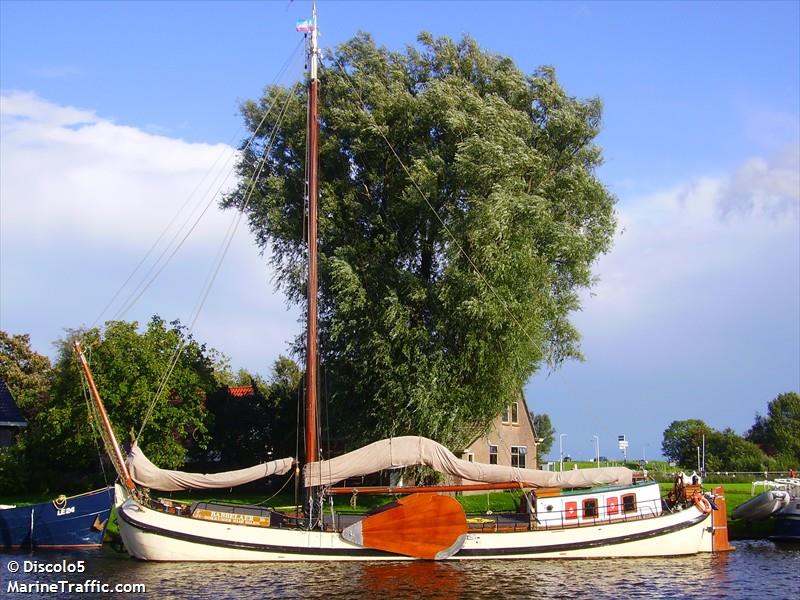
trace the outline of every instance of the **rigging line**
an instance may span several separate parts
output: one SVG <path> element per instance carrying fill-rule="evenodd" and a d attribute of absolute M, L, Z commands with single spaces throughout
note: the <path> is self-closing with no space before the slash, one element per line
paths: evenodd
<path fill-rule="evenodd" d="M 270 135 L 270 142 L 265 150 L 256 173 L 251 180 L 251 184 L 242 207 L 237 213 L 229 228 L 217 258 L 216 266 L 206 285 L 201 301 L 196 308 L 188 330 L 192 331 L 204 304 L 211 290 L 244 215 L 254 194 L 257 183 L 262 174 L 276 139 L 278 131 L 288 108 L 290 102 L 298 86 L 297 82 L 287 96 L 287 99 Z"/>
<path fill-rule="evenodd" d="M 226 149 L 219 153 L 213 164 L 209 168 L 166 226 L 165 226 L 160 234 L 150 247 L 142 258 L 116 292 L 94 320 L 90 328 L 94 328 L 128 285 L 153 252 L 176 222 L 179 216 L 185 209 L 211 172 L 213 172 L 222 157 L 227 151 L 228 147 L 232 146 L 232 142 L 238 137 L 242 128 L 240 127 L 228 143 Z M 146 278 L 151 271 L 144 276 Z M 123 304 L 123 306 L 127 303 L 127 299 Z M 159 259 L 163 256 L 163 252 Z M 186 225 L 184 224 L 181 229 Z"/>
<path fill-rule="evenodd" d="M 199 224 L 232 174 L 232 170 L 221 170 L 212 185 L 218 181 L 221 176 L 225 174 L 223 181 L 219 183 L 217 189 L 209 198 L 207 204 L 180 241 L 176 245 L 176 240 L 189 223 L 195 211 L 192 211 L 182 225 L 175 233 L 170 241 L 134 290 L 118 313 L 117 318 L 120 318 L 132 308 L 141 297 L 160 275 L 194 230 Z M 256 130 L 245 146 L 244 150 L 250 147 L 259 129 L 271 111 L 271 105 Z M 174 244 L 173 250 L 164 261 L 164 257 Z M 229 157 L 229 161 L 237 155 L 235 150 Z M 160 264 L 162 264 L 151 278 L 150 276 Z"/>
<path fill-rule="evenodd" d="M 296 416 L 295 439 L 296 444 L 295 456 L 299 462 L 300 433 L 301 411 L 302 400 L 304 396 L 305 388 L 302 377 L 299 382 L 297 394 Z M 297 510 L 299 506 L 298 500 L 299 496 L 299 488 L 300 478 L 296 478 L 294 493 L 295 509 Z"/>
<path fill-rule="evenodd" d="M 292 469 L 290 477 L 286 479 L 286 480 L 279 490 L 277 491 L 271 496 L 262 501 L 255 504 L 256 506 L 268 504 L 267 503 L 283 491 L 286 487 L 295 477 L 295 469 Z"/>
<path fill-rule="evenodd" d="M 256 173 L 252 176 L 250 186 L 241 209 L 237 213 L 223 241 L 223 250 L 218 253 L 218 259 L 204 289 L 198 304 L 190 320 L 187 333 L 190 337 L 195 324 L 211 290 L 243 216 L 252 198 L 258 179 L 262 173 L 276 139 L 276 134 L 279 129 L 291 101 L 295 94 L 298 83 L 288 92 L 286 101 L 268 139 L 269 143 L 262 156 Z M 175 368 L 182 352 L 187 344 L 185 339 L 176 348 L 172 356 L 168 367 L 151 402 L 135 440 L 138 442 L 155 406 Z"/>
<path fill-rule="evenodd" d="M 178 228 L 170 241 L 136 287 L 129 295 L 127 299 L 115 315 L 114 319 L 120 319 L 129 311 L 158 277 L 186 240 L 205 214 L 210 204 L 219 193 L 231 175 L 232 171 L 228 169 L 228 164 L 238 154 L 235 149 L 229 156 L 225 168 L 220 171 L 209 185 L 209 190 L 223 174 L 227 173 L 224 179 L 210 199 L 209 203 L 183 238 L 151 279 L 147 280 L 176 241 L 183 229 L 187 227 L 197 207 L 189 214 L 183 224 Z M 110 306 L 167 232 L 184 209 L 189 201 L 216 164 L 212 166 L 167 227 L 117 293 L 103 312 Z M 271 112 L 275 103 L 272 103 L 266 112 L 248 140 L 239 152 L 244 152 L 251 147 L 265 121 Z M 273 85 L 296 62 L 301 42 L 299 42 L 285 62 L 275 79 L 273 81 Z"/>
<path fill-rule="evenodd" d="M 136 266 L 131 273 L 106 306 L 97 317 L 92 325 L 93 328 L 128 284 L 176 221 L 178 217 L 188 204 L 190 200 L 200 187 L 205 179 L 213 170 L 219 160 L 224 154 L 222 151 L 218 156 L 214 164 L 206 173 L 184 203 L 179 209 L 174 216 L 142 259 Z M 281 68 L 273 81 L 273 84 L 280 79 L 288 68 L 288 66 L 296 57 L 300 44 L 298 43 Z M 233 145 L 232 141 L 238 136 L 241 130 L 241 126 L 231 139 L 228 145 L 229 147 Z M 157 264 L 164 255 L 165 250 L 159 257 L 155 264 Z M 175 235 L 167 247 L 174 243 Z M 145 279 L 152 271 L 152 266 L 147 275 L 142 279 Z M 252 138 L 245 147 L 245 150 L 252 141 Z M 178 231 L 187 225 L 185 221 L 184 224 Z M 129 297 L 135 294 L 135 289 Z"/>
<path fill-rule="evenodd" d="M 374 129 L 383 140 L 400 165 L 415 189 L 427 205 L 452 240 L 459 252 L 468 262 L 474 271 L 489 290 L 501 304 L 507 313 L 534 346 L 537 344 L 531 335 L 522 325 L 505 300 L 489 282 L 467 253 L 423 192 L 398 154 L 388 139 L 381 130 L 377 123 L 373 114 L 369 112 L 361 94 L 350 74 L 346 71 L 337 58 L 333 57 L 334 61 L 346 78 L 354 91 L 361 105 L 362 112 L 366 114 L 372 122 Z"/>
<path fill-rule="evenodd" d="M 82 391 L 87 410 L 87 415 L 90 427 L 93 433 L 92 438 L 96 447 L 99 462 L 103 477 L 104 482 L 108 485 L 108 479 L 103 462 L 103 457 L 97 437 L 103 437 L 99 432 L 96 419 L 96 411 L 89 397 L 87 382 L 83 373 L 81 371 L 81 377 Z"/>

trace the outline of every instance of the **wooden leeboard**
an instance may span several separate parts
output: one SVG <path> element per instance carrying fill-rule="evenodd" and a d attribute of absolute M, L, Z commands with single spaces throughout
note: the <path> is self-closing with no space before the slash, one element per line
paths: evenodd
<path fill-rule="evenodd" d="M 399 500 L 343 530 L 342 537 L 351 542 L 366 547 L 423 559 L 440 560 L 448 558 L 457 552 L 463 544 L 467 534 L 467 522 L 463 509 L 458 501 L 450 497 L 430 494 L 415 494 Z"/>

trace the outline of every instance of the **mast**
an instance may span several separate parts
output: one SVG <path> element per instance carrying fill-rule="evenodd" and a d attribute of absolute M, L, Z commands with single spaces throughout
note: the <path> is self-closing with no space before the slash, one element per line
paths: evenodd
<path fill-rule="evenodd" d="M 309 50 L 310 70 L 308 93 L 308 302 L 306 364 L 306 380 L 307 394 L 306 398 L 305 453 L 307 463 L 318 460 L 317 420 L 318 359 L 317 310 L 318 283 L 317 272 L 317 229 L 318 177 L 318 110 L 317 106 L 318 94 L 318 57 L 316 3 L 314 2 L 312 13 L 312 26 Z"/>
<path fill-rule="evenodd" d="M 92 375 L 87 361 L 84 355 L 80 342 L 76 340 L 74 344 L 75 351 L 89 386 L 91 396 L 101 418 L 101 423 L 106 437 L 109 441 L 113 454 L 111 457 L 118 474 L 123 483 L 130 492 L 134 492 L 136 487 L 131 477 L 107 414 Z"/>

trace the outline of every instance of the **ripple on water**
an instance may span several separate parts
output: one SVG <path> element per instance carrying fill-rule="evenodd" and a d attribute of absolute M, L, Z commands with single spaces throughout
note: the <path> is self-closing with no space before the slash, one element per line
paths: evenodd
<path fill-rule="evenodd" d="M 81 574 L 37 576 L 42 581 L 97 579 L 107 583 L 145 583 L 148 591 L 147 597 L 212 599 L 216 600 L 250 598 L 349 598 L 367 596 L 385 600 L 400 598 L 462 598 L 603 599 L 636 598 L 707 599 L 795 599 L 799 590 L 800 548 L 778 547 L 767 541 L 735 542 L 736 552 L 717 556 L 701 555 L 688 557 L 649 559 L 462 561 L 456 562 L 317 563 L 151 563 L 136 561 L 107 549 L 99 552 L 0 553 L 0 597 L 5 597 L 8 579 L 8 560 L 34 559 L 39 561 L 86 560 L 87 570 Z M 20 581 L 34 581 L 36 576 L 20 573 L 15 576 Z M 49 597 L 72 597 L 66 593 Z"/>

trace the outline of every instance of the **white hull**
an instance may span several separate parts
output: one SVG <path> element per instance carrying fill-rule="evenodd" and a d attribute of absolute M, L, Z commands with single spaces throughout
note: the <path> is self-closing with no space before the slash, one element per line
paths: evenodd
<path fill-rule="evenodd" d="M 129 497 L 118 509 L 120 533 L 130 555 L 143 560 L 166 561 L 323 561 L 412 560 L 406 557 L 363 548 L 345 541 L 338 533 L 275 528 L 264 528 L 207 521 L 169 514 L 144 507 Z M 711 517 L 693 506 L 680 512 L 644 519 L 567 528 L 506 533 L 469 533 L 463 547 L 452 559 L 538 558 L 599 558 L 685 555 L 712 551 Z"/>

